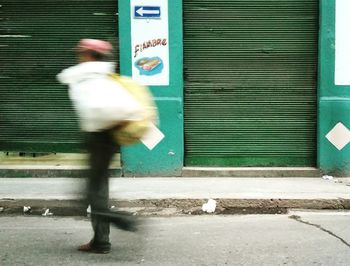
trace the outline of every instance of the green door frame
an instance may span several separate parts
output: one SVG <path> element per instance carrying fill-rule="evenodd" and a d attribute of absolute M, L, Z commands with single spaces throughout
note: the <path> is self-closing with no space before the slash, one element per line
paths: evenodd
<path fill-rule="evenodd" d="M 344 127 L 345 131 L 338 134 L 337 138 L 341 137 L 346 135 L 346 128 L 350 128 L 350 85 L 343 86 L 335 85 L 335 50 L 336 4 L 336 0 L 320 0 L 320 26 L 319 49 L 319 56 L 318 105 L 318 166 L 322 172 L 339 176 L 343 176 L 350 173 L 350 145 L 336 148 L 326 136 L 332 131 L 339 122 L 340 127 Z"/>

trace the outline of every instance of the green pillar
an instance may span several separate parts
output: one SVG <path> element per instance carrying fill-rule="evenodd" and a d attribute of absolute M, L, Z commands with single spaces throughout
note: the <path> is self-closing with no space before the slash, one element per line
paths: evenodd
<path fill-rule="evenodd" d="M 333 0 L 320 0 L 320 28 L 319 51 L 319 80 L 318 131 L 318 166 L 324 173 L 343 176 L 350 172 L 350 146 L 348 143 L 350 140 L 349 134 L 350 124 L 350 86 L 339 81 L 336 77 L 340 70 L 336 62 L 336 53 L 341 43 L 339 36 L 340 30 L 337 34 L 337 41 L 336 38 L 336 24 L 339 26 L 342 22 L 339 15 L 336 11 L 336 5 L 347 4 L 343 1 Z M 349 63 L 349 70 L 348 75 L 350 75 L 350 60 Z"/>
<path fill-rule="evenodd" d="M 121 156 L 123 172 L 125 176 L 180 176 L 183 165 L 184 148 L 183 129 L 183 49 L 182 44 L 183 40 L 182 33 L 182 1 L 178 0 L 168 1 L 168 34 L 169 56 L 169 84 L 160 86 L 149 86 L 155 98 L 159 113 L 160 119 L 159 128 L 165 136 L 163 140 L 152 150 L 150 150 L 142 144 L 122 147 Z M 138 1 L 126 0 L 119 0 L 119 32 L 120 54 L 120 67 L 122 75 L 132 76 L 132 56 L 131 29 L 131 21 L 136 18 L 132 14 L 134 6 L 131 7 L 131 3 L 135 5 Z M 161 1 L 153 0 L 148 1 L 143 1 L 144 6 L 156 6 Z M 161 14 L 165 12 L 161 11 Z"/>

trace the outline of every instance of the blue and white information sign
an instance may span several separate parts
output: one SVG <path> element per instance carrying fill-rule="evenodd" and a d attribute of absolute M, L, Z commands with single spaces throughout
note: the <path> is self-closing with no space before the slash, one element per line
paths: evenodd
<path fill-rule="evenodd" d="M 160 6 L 135 6 L 134 9 L 134 18 L 142 18 L 155 19 L 159 19 L 161 16 L 161 10 Z"/>

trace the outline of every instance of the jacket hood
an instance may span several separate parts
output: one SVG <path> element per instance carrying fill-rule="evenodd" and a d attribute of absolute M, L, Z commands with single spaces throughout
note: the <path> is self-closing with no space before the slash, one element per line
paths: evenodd
<path fill-rule="evenodd" d="M 93 61 L 91 62 L 86 62 L 67 68 L 57 75 L 57 78 L 61 83 L 66 84 L 70 84 L 79 82 L 83 80 L 85 80 L 91 77 L 95 77 L 100 75 L 104 75 L 112 73 L 114 73 L 114 67 L 115 67 L 114 63 L 109 62 Z"/>

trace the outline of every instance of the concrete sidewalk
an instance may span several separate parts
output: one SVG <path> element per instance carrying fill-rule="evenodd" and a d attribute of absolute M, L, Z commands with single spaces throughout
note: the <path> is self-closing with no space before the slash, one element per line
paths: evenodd
<path fill-rule="evenodd" d="M 111 205 L 132 209 L 136 212 L 143 214 L 158 214 L 201 213 L 201 206 L 210 198 L 215 199 L 217 203 L 216 213 L 276 213 L 285 212 L 290 208 L 313 209 L 350 209 L 350 178 L 339 178 L 331 180 L 325 180 L 321 178 L 214 178 L 110 178 L 110 191 Z M 45 208 L 49 208 L 57 215 L 84 214 L 85 210 L 80 203 L 84 189 L 85 180 L 80 178 L 0 178 L 0 208 L 3 208 L 2 213 L 15 213 L 22 212 L 24 206 L 31 206 L 33 211 L 39 213 Z"/>

